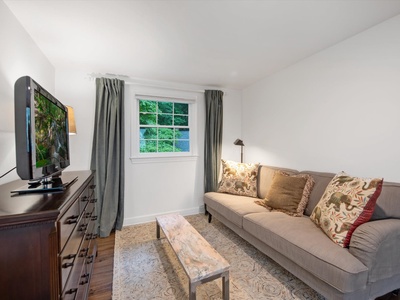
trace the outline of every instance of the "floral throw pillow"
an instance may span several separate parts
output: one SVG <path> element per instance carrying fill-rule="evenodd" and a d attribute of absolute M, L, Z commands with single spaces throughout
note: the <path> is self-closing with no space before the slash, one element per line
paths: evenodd
<path fill-rule="evenodd" d="M 222 168 L 223 166 L 222 178 L 220 182 L 218 192 L 230 193 L 231 194 L 247 196 L 253 197 L 257 197 L 257 180 L 259 164 L 254 164 L 240 163 L 232 161 L 222 159 Z"/>
<path fill-rule="evenodd" d="M 382 190 L 383 178 L 364 178 L 352 177 L 342 171 L 334 177 L 328 185 L 321 199 L 313 211 L 310 217 L 327 235 L 331 239 L 337 244 L 343 247 L 348 247 L 350 242 L 351 236 L 355 229 L 360 225 L 370 220 L 374 210 L 376 202 Z"/>

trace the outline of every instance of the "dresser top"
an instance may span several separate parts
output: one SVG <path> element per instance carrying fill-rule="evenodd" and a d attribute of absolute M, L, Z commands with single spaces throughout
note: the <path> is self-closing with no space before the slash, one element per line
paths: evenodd
<path fill-rule="evenodd" d="M 38 221 L 55 218 L 64 208 L 72 197 L 76 197 L 84 190 L 85 182 L 91 179 L 93 172 L 91 171 L 72 171 L 70 172 L 63 172 L 61 178 L 64 183 L 72 181 L 77 177 L 76 181 L 61 192 L 41 193 L 15 194 L 11 193 L 11 191 L 27 185 L 27 181 L 19 180 L 0 185 L 0 225 L 8 223 L 19 223 L 27 220 Z"/>

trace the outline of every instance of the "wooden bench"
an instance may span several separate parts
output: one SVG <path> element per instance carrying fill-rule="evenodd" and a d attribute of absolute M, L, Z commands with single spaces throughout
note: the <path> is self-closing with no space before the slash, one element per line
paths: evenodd
<path fill-rule="evenodd" d="M 196 287 L 201 284 L 214 280 L 218 278 L 222 278 L 222 292 L 224 300 L 229 300 L 229 263 L 201 236 L 180 214 L 170 214 L 156 217 L 157 229 L 157 238 L 160 239 L 160 227 L 163 231 L 165 236 L 179 260 L 189 279 L 189 299 L 192 300 L 196 299 Z"/>

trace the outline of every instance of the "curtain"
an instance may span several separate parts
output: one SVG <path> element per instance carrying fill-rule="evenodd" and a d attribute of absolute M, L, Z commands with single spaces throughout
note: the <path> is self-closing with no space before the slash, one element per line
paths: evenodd
<path fill-rule="evenodd" d="M 95 170 L 97 205 L 98 226 L 100 237 L 107 237 L 114 228 L 120 230 L 122 229 L 124 213 L 124 81 L 116 79 L 100 78 L 96 78 L 96 102 L 93 141 L 91 163 L 91 170 Z"/>
<path fill-rule="evenodd" d="M 204 184 L 205 192 L 216 191 L 218 188 L 218 179 L 219 175 L 222 145 L 223 115 L 223 92 L 218 90 L 206 90 L 205 93 L 206 113 L 205 136 L 205 148 L 204 152 L 205 157 L 204 162 Z"/>

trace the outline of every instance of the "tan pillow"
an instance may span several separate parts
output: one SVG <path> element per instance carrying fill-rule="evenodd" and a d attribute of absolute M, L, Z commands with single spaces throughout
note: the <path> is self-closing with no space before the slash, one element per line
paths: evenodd
<path fill-rule="evenodd" d="M 257 180 L 259 164 L 254 164 L 240 163 L 232 161 L 222 159 L 222 168 L 223 166 L 222 178 L 220 182 L 218 192 L 221 192 L 244 196 L 257 197 Z"/>
<path fill-rule="evenodd" d="M 334 177 L 328 185 L 322 197 L 310 216 L 311 220 L 320 227 L 331 240 L 342 247 L 348 247 L 350 242 L 351 236 L 355 229 L 360 225 L 368 221 L 371 217 L 373 213 L 377 199 L 379 196 L 382 188 L 383 178 L 363 178 L 353 177 L 341 172 Z"/>
<path fill-rule="evenodd" d="M 265 207 L 271 210 L 280 211 L 292 216 L 302 216 L 308 202 L 311 191 L 314 185 L 314 180 L 309 174 L 300 174 L 292 175 L 278 170 L 274 175 L 270 189 L 266 197 L 263 201 L 255 201 L 256 203 Z"/>

